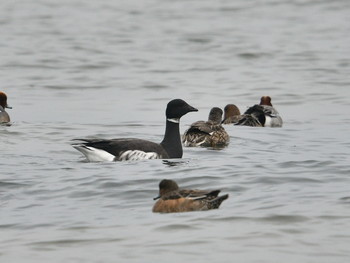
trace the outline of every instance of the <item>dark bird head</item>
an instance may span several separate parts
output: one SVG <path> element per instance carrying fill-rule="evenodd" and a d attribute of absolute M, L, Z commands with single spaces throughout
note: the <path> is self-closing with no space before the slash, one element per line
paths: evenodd
<path fill-rule="evenodd" d="M 167 193 L 174 191 L 177 191 L 179 188 L 176 182 L 172 180 L 164 179 L 159 183 L 159 194 L 158 196 L 154 198 L 154 200 L 158 199 Z"/>
<path fill-rule="evenodd" d="M 180 99 L 174 99 L 169 102 L 166 109 L 166 115 L 167 119 L 180 119 L 181 117 L 189 112 L 199 111 L 195 108 L 186 103 L 184 100 Z"/>
<path fill-rule="evenodd" d="M 222 120 L 223 111 L 219 108 L 217 107 L 213 107 L 210 112 L 209 114 L 208 121 L 211 121 L 216 124 L 220 124 Z"/>
<path fill-rule="evenodd" d="M 237 116 L 237 117 L 241 115 L 241 113 L 239 109 L 236 105 L 232 104 L 227 104 L 224 109 L 224 117 L 222 123 L 225 123 L 225 119 L 226 120 L 230 118 L 234 118 L 233 117 Z"/>
<path fill-rule="evenodd" d="M 0 106 L 2 106 L 4 108 L 9 108 L 12 109 L 10 108 L 12 107 L 8 106 L 7 101 L 7 96 L 4 92 L 0 92 Z"/>
<path fill-rule="evenodd" d="M 269 96 L 262 96 L 261 98 L 260 105 L 263 105 L 272 106 L 271 101 L 271 97 Z"/>

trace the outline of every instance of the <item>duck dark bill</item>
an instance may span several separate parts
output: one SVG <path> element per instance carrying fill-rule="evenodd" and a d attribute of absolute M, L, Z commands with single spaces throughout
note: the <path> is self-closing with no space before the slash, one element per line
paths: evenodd
<path fill-rule="evenodd" d="M 155 197 L 154 196 L 153 200 L 156 200 L 160 198 L 162 196 L 159 195 Z"/>

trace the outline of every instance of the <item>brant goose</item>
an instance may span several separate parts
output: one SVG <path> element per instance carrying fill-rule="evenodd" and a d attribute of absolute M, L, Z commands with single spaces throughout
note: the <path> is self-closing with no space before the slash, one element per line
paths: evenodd
<path fill-rule="evenodd" d="M 198 146 L 211 147 L 224 146 L 229 143 L 229 136 L 221 124 L 222 116 L 223 112 L 219 107 L 215 107 L 211 109 L 209 114 L 208 121 L 198 121 L 192 124 L 188 130 L 184 133 L 183 138 L 183 142 L 185 146 L 191 146 L 189 147 Z"/>
<path fill-rule="evenodd" d="M 236 105 L 232 104 L 227 104 L 224 109 L 224 118 L 222 122 L 222 124 L 226 124 L 237 123 L 241 118 L 241 114 L 239 109 Z"/>
<path fill-rule="evenodd" d="M 72 144 L 73 147 L 85 155 L 86 158 L 90 161 L 96 162 L 101 161 L 120 161 L 131 160 L 154 159 L 159 159 L 182 158 L 183 152 L 181 143 L 181 139 L 179 131 L 179 121 L 181 117 L 189 112 L 198 111 L 197 109 L 191 106 L 181 99 L 176 99 L 169 102 L 166 109 L 166 128 L 163 141 L 159 144 L 146 140 L 131 138 L 125 138 L 108 140 L 100 139 L 79 139 L 83 143 L 76 143 Z"/>
<path fill-rule="evenodd" d="M 228 198 L 228 194 L 223 195 L 218 197 L 220 190 L 207 191 L 199 190 L 180 189 L 175 181 L 165 179 L 160 182 L 159 187 L 159 196 L 155 197 L 154 200 L 160 199 L 153 205 L 153 212 L 166 213 L 178 212 L 201 211 L 219 208 L 222 202 Z"/>
<path fill-rule="evenodd" d="M 10 118 L 8 113 L 5 111 L 5 107 L 6 108 L 12 109 L 11 108 L 7 103 L 7 97 L 5 93 L 0 91 L 0 123 L 8 123 L 10 122 Z"/>
<path fill-rule="evenodd" d="M 282 127 L 283 123 L 282 119 L 279 114 L 277 110 L 272 106 L 271 102 L 271 98 L 268 96 L 262 96 L 261 100 L 259 105 L 255 105 L 247 109 L 243 116 L 242 114 L 242 119 L 238 121 L 235 125 L 247 126 L 264 127 Z"/>

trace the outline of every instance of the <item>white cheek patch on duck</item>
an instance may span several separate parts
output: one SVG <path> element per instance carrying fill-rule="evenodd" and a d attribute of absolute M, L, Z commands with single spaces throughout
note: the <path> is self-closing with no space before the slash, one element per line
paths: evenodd
<path fill-rule="evenodd" d="M 138 150 L 129 150 L 124 152 L 119 156 L 118 160 L 120 161 L 133 160 L 137 160 L 154 159 L 160 159 L 161 157 L 160 155 L 154 152 L 146 152 Z"/>

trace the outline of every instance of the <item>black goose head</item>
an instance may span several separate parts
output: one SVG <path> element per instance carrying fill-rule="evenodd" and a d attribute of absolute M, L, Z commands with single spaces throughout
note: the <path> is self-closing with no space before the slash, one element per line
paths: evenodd
<path fill-rule="evenodd" d="M 208 120 L 213 122 L 217 124 L 220 124 L 222 119 L 223 112 L 220 108 L 216 107 L 215 107 L 213 108 L 212 108 L 209 114 Z"/>
<path fill-rule="evenodd" d="M 172 180 L 164 179 L 159 183 L 159 194 L 158 196 L 154 198 L 154 200 L 158 199 L 167 193 L 174 191 L 177 191 L 179 188 L 176 182 Z"/>
<path fill-rule="evenodd" d="M 166 115 L 167 119 L 178 119 L 189 112 L 197 111 L 199 110 L 195 108 L 186 103 L 184 100 L 180 99 L 174 99 L 168 103 L 166 110 Z"/>

